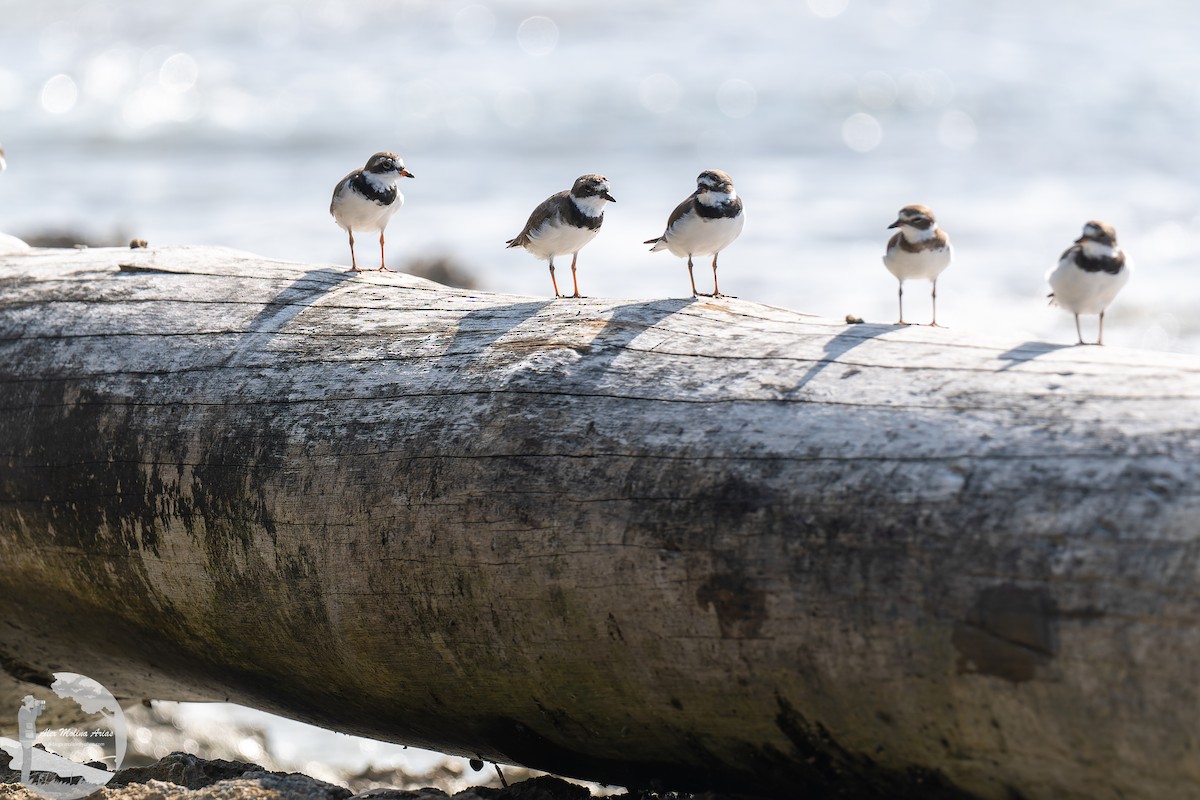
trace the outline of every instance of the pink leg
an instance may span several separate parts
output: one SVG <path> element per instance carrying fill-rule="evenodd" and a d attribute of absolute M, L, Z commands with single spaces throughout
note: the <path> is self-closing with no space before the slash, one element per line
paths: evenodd
<path fill-rule="evenodd" d="M 557 285 L 555 275 L 555 270 L 553 262 L 553 258 L 551 258 L 549 262 L 549 266 L 550 276 L 552 280 L 552 284 L 554 289 L 555 297 L 558 298 L 562 296 L 557 288 Z"/>
<path fill-rule="evenodd" d="M 579 291 L 577 280 L 576 268 L 577 256 L 577 251 L 573 256 L 571 267 L 574 289 L 573 297 L 578 298 L 582 297 Z"/>
<path fill-rule="evenodd" d="M 390 269 L 385 266 L 384 249 L 384 233 L 381 229 L 379 243 L 380 241 L 381 261 L 381 265 L 378 271 L 383 271 L 394 272 L 395 270 Z"/>
<path fill-rule="evenodd" d="M 357 272 L 362 271 L 357 267 L 356 263 L 354 247 L 354 239 L 352 230 L 348 230 L 349 240 L 352 258 L 352 271 Z"/>

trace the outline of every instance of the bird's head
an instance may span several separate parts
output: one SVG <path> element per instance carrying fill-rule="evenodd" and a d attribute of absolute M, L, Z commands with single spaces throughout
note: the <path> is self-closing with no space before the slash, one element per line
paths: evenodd
<path fill-rule="evenodd" d="M 715 170 L 706 170 L 699 174 L 697 181 L 697 194 L 703 196 L 709 193 L 717 193 L 736 197 L 733 181 L 729 174 L 723 171 Z"/>
<path fill-rule="evenodd" d="M 382 177 L 393 178 L 405 177 L 414 178 L 413 174 L 406 169 L 402 158 L 394 153 L 386 152 L 379 152 L 370 157 L 363 171 Z"/>
<path fill-rule="evenodd" d="M 592 198 L 607 202 L 615 202 L 615 198 L 611 194 L 608 179 L 600 174 L 586 174 L 578 178 L 573 184 L 570 194 L 578 200 Z"/>
<path fill-rule="evenodd" d="M 888 226 L 889 229 L 898 228 L 902 230 L 908 229 L 914 232 L 921 232 L 928 231 L 936 227 L 936 220 L 931 209 L 926 206 L 918 204 L 911 204 L 900 209 L 896 220 Z"/>
<path fill-rule="evenodd" d="M 1093 220 L 1088 222 L 1084 225 L 1082 234 L 1076 243 L 1083 244 L 1092 242 L 1112 248 L 1117 246 L 1117 235 L 1114 227 L 1102 221 Z"/>

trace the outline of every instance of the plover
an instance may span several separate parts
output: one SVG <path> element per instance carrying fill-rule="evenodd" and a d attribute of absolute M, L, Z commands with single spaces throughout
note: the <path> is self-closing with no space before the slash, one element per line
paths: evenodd
<path fill-rule="evenodd" d="M 1132 265 L 1125 253 L 1118 245 L 1116 231 L 1112 226 L 1100 221 L 1089 221 L 1084 225 L 1082 235 L 1061 256 L 1058 265 L 1047 274 L 1046 278 L 1052 290 L 1050 296 L 1052 304 L 1057 305 L 1074 315 L 1079 344 L 1084 344 L 1079 321 L 1080 314 L 1099 314 L 1099 328 L 1097 345 L 1103 345 L 1103 326 L 1106 309 L 1129 278 Z"/>
<path fill-rule="evenodd" d="M 573 257 L 571 265 L 575 298 L 581 297 L 577 281 L 576 266 L 579 251 L 597 235 L 602 224 L 605 204 L 614 201 L 607 178 L 597 174 L 579 176 L 570 190 L 564 190 L 551 196 L 535 208 L 521 232 L 506 243 L 509 248 L 522 247 L 539 259 L 548 259 L 550 274 L 556 298 L 564 296 L 558 292 L 553 258 L 571 253 Z"/>
<path fill-rule="evenodd" d="M 703 296 L 720 297 L 717 278 L 717 260 L 719 253 L 731 244 L 742 232 L 745 219 L 742 200 L 737 194 L 730 176 L 721 170 L 706 170 L 698 175 L 696 191 L 678 205 L 669 218 L 663 235 L 643 242 L 652 245 L 651 252 L 667 249 L 676 256 L 686 256 L 693 297 L 699 295 L 695 287 L 692 257 L 712 254 L 714 292 Z"/>
<path fill-rule="evenodd" d="M 384 231 L 390 219 L 403 206 L 404 198 L 396 184 L 401 177 L 414 177 L 405 167 L 402 159 L 393 153 L 379 152 L 370 157 L 365 166 L 348 174 L 334 188 L 330 211 L 338 225 L 348 232 L 352 259 L 352 270 L 358 273 L 354 248 L 354 231 L 378 231 L 381 256 L 379 271 L 392 271 L 385 266 L 384 247 Z"/>
<path fill-rule="evenodd" d="M 929 280 L 931 284 L 932 319 L 930 325 L 936 327 L 936 287 L 938 276 L 952 263 L 953 249 L 946 232 L 940 229 L 930 208 L 914 203 L 900 209 L 897 220 L 887 227 L 900 229 L 889 241 L 882 261 L 890 273 L 898 279 L 899 317 L 897 324 L 906 325 L 903 312 L 903 285 L 906 280 Z"/>

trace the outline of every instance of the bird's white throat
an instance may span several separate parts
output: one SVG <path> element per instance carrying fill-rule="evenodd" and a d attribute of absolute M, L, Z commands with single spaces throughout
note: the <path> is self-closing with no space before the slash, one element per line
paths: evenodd
<path fill-rule="evenodd" d="M 580 211 L 585 215 L 589 217 L 597 217 L 602 215 L 605 206 L 608 201 L 599 195 L 583 197 L 579 197 L 571 195 L 572 200 Z"/>
<path fill-rule="evenodd" d="M 386 173 L 382 174 L 365 171 L 362 174 L 368 183 L 374 188 L 382 192 L 384 192 L 395 187 L 400 177 L 398 173 Z"/>
<path fill-rule="evenodd" d="M 1106 259 L 1113 258 L 1117 255 L 1118 249 L 1109 245 L 1089 239 L 1085 239 L 1082 243 L 1082 250 L 1085 256 L 1090 259 Z"/>
<path fill-rule="evenodd" d="M 710 190 L 706 192 L 701 192 L 698 196 L 698 201 L 705 205 L 714 207 L 723 205 L 736 199 L 737 195 L 736 190 L 731 189 L 729 192 L 722 192 Z"/>
<path fill-rule="evenodd" d="M 910 243 L 915 243 L 927 241 L 935 238 L 938 232 L 938 225 L 935 223 L 926 229 L 922 229 L 906 224 L 900 225 L 900 230 L 906 241 Z"/>

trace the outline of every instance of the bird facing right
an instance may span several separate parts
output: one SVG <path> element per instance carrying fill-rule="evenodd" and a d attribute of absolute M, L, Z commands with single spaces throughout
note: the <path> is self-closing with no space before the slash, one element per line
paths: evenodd
<path fill-rule="evenodd" d="M 1118 244 L 1115 229 L 1107 223 L 1093 220 L 1084 225 L 1082 235 L 1062 255 L 1057 266 L 1047 274 L 1046 278 L 1051 288 L 1051 302 L 1074 315 L 1079 345 L 1084 344 L 1079 321 L 1080 314 L 1099 314 L 1098 346 L 1103 344 L 1103 326 L 1106 309 L 1129 278 L 1132 264 Z"/>
<path fill-rule="evenodd" d="M 923 205 L 913 204 L 901 208 L 896 219 L 888 228 L 899 228 L 899 232 L 889 240 L 883 260 L 886 267 L 899 281 L 899 325 L 906 325 L 903 312 L 903 285 L 906 280 L 931 280 L 932 326 L 937 327 L 936 316 L 936 285 L 938 277 L 952 262 L 953 250 L 946 232 L 939 228 L 932 210 Z"/>
<path fill-rule="evenodd" d="M 571 189 L 561 191 L 547 198 L 534 209 L 520 233 L 505 243 L 510 248 L 521 247 L 540 259 L 548 260 L 551 279 L 556 298 L 565 296 L 558 291 L 555 275 L 554 257 L 569 254 L 573 255 L 571 265 L 574 290 L 573 298 L 580 298 L 576 268 L 579 251 L 597 235 L 602 224 L 605 204 L 616 201 L 611 194 L 608 179 L 598 174 L 585 174 L 576 179 Z"/>
<path fill-rule="evenodd" d="M 714 292 L 707 296 L 720 297 L 717 279 L 717 258 L 720 252 L 732 243 L 742 232 L 745 219 L 742 200 L 737 194 L 730 176 L 721 170 L 706 170 L 698 175 L 696 191 L 678 205 L 669 218 L 663 235 L 643 242 L 652 245 L 651 252 L 667 249 L 676 256 L 686 256 L 693 298 L 698 295 L 694 281 L 692 256 L 711 255 L 714 280 Z"/>
<path fill-rule="evenodd" d="M 337 184 L 333 193 L 330 211 L 336 223 L 348 232 L 353 272 L 361 271 L 356 262 L 354 246 L 354 231 L 379 231 L 381 263 L 378 271 L 393 271 L 386 267 L 384 250 L 385 244 L 384 231 L 391 218 L 404 204 L 404 197 L 397 187 L 398 180 L 403 177 L 414 177 L 405 167 L 403 159 L 391 152 L 380 152 L 371 156 L 363 168 L 352 171 Z"/>

